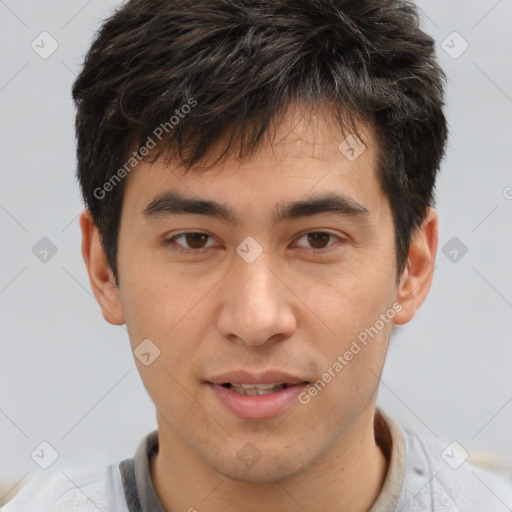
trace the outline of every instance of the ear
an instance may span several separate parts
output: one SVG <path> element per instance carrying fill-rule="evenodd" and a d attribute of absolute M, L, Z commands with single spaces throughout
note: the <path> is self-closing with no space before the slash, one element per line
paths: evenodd
<path fill-rule="evenodd" d="M 101 242 L 99 231 L 95 225 L 89 210 L 85 210 L 80 217 L 80 224 L 82 235 L 82 255 L 87 269 L 92 290 L 102 310 L 102 314 L 106 321 L 114 325 L 123 325 L 125 321 L 118 294 L 118 289 L 115 284 L 113 273 L 107 261 L 106 255 Z"/>
<path fill-rule="evenodd" d="M 396 300 L 402 305 L 402 310 L 395 315 L 393 323 L 399 325 L 409 322 L 423 303 L 430 289 L 433 277 L 438 240 L 438 215 L 436 209 L 430 208 L 427 215 L 420 228 L 413 233 L 410 246 L 407 265 L 403 273 L 398 287 Z"/>

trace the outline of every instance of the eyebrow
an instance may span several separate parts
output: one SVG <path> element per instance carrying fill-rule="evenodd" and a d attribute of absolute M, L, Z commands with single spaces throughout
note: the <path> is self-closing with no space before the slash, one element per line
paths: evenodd
<path fill-rule="evenodd" d="M 275 224 L 287 221 L 325 213 L 332 213 L 345 217 L 352 217 L 364 219 L 369 217 L 368 209 L 349 196 L 339 193 L 330 192 L 320 195 L 316 195 L 304 200 L 300 200 L 276 206 L 276 210 L 273 214 L 272 220 Z M 143 216 L 149 219 L 184 214 L 202 215 L 219 219 L 231 224 L 237 224 L 238 220 L 233 210 L 229 205 L 209 200 L 186 197 L 176 192 L 168 192 L 154 198 L 142 212 Z"/>

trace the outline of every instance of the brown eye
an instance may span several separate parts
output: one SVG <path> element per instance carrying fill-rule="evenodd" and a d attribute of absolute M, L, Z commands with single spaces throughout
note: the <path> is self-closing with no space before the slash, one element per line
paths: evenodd
<path fill-rule="evenodd" d="M 336 245 L 336 240 L 344 240 L 340 237 L 331 233 L 323 231 L 316 231 L 303 234 L 299 239 L 305 239 L 307 245 L 297 244 L 301 247 L 309 248 L 314 251 L 323 252 L 327 252 L 332 246 Z M 334 239 L 334 243 L 329 243 L 333 239 Z"/>
<path fill-rule="evenodd" d="M 313 233 L 308 233 L 307 236 L 308 241 L 312 246 L 313 248 L 318 249 L 324 248 L 332 236 L 331 234 L 323 232 L 315 232 Z"/>
<path fill-rule="evenodd" d="M 342 248 L 343 244 L 347 240 L 346 238 L 327 231 L 310 231 L 305 233 L 304 233 L 295 240 L 294 247 L 297 248 L 304 249 L 309 252 L 320 256 Z"/>
<path fill-rule="evenodd" d="M 203 249 L 209 249 L 211 246 L 206 245 L 212 237 L 206 233 L 198 232 L 182 232 L 172 237 L 165 239 L 163 243 L 167 246 L 170 246 L 174 249 L 184 252 L 199 252 Z"/>
<path fill-rule="evenodd" d="M 203 248 L 205 243 L 209 237 L 209 235 L 202 233 L 187 233 L 183 235 L 189 247 L 193 249 L 198 249 Z"/>

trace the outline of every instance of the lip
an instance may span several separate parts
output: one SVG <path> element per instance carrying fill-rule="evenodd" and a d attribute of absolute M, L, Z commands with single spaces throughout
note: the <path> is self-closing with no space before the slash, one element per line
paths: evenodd
<path fill-rule="evenodd" d="M 307 380 L 279 371 L 268 371 L 261 373 L 253 373 L 242 370 L 238 370 L 222 374 L 214 377 L 205 383 L 212 391 L 217 400 L 229 411 L 235 416 L 241 419 L 252 420 L 257 420 L 275 417 L 281 414 L 298 401 L 298 396 L 309 384 Z M 222 385 L 227 383 L 248 384 L 263 384 L 280 383 L 287 384 L 287 387 L 279 391 L 263 395 L 242 395 Z"/>
<path fill-rule="evenodd" d="M 291 406 L 298 401 L 298 396 L 309 384 L 305 382 L 301 382 L 272 393 L 263 395 L 242 395 L 230 389 L 218 384 L 206 383 L 213 391 L 214 395 L 224 407 L 237 417 L 241 419 L 252 420 L 257 420 L 275 417 L 283 413 Z"/>
<path fill-rule="evenodd" d="M 260 373 L 254 372 L 249 372 L 245 370 L 236 370 L 213 377 L 208 382 L 215 385 L 220 385 L 228 383 L 245 384 L 261 384 L 282 383 L 291 386 L 301 383 L 307 382 L 306 379 L 300 378 L 284 372 L 276 370 L 269 370 Z"/>

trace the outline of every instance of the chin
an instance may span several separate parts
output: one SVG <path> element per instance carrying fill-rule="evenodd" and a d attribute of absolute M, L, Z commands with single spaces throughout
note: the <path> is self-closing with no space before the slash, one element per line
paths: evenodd
<path fill-rule="evenodd" d="M 218 471 L 228 477 L 232 480 L 240 482 L 244 482 L 252 484 L 270 484 L 274 485 L 278 481 L 283 481 L 296 475 L 302 472 L 305 468 L 295 468 L 291 465 L 285 468 L 276 468 L 275 464 L 271 461 L 269 461 L 265 464 L 261 462 L 250 468 L 241 468 L 240 465 L 235 462 L 231 470 L 226 473 Z"/>

